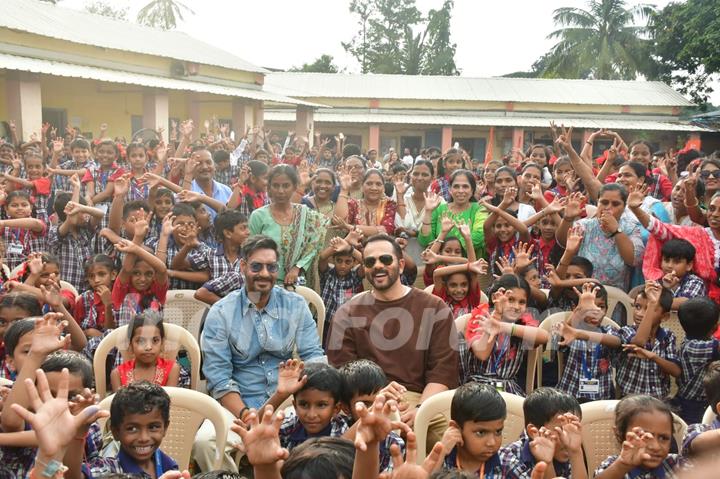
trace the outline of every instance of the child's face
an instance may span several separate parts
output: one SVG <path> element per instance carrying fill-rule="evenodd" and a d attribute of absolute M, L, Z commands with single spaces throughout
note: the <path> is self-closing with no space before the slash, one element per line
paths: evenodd
<path fill-rule="evenodd" d="M 460 242 L 456 240 L 451 241 L 446 241 L 443 245 L 440 251 L 441 255 L 456 257 L 462 257 L 462 248 Z"/>
<path fill-rule="evenodd" d="M 330 393 L 326 391 L 320 391 L 316 389 L 305 389 L 295 395 L 294 401 L 294 405 L 299 420 L 309 434 L 318 434 L 330 424 L 331 418 L 339 412 L 339 406 L 335 401 Z"/>
<path fill-rule="evenodd" d="M 448 175 L 452 174 L 453 172 L 462 167 L 462 160 L 458 155 L 453 155 L 445 159 L 444 163 L 445 169 L 445 174 Z"/>
<path fill-rule="evenodd" d="M 166 434 L 166 426 L 159 408 L 155 407 L 152 411 L 142 414 L 127 414 L 119 426 L 112 429 L 113 437 L 120 442 L 122 448 L 136 463 L 141 464 L 151 461 L 156 451 L 160 446 Z"/>
<path fill-rule="evenodd" d="M 147 162 L 147 157 L 144 148 L 133 148 L 128 154 L 128 162 L 133 170 L 138 171 L 144 170 L 146 166 Z"/>
<path fill-rule="evenodd" d="M 528 270 L 524 278 L 529 284 L 533 288 L 540 289 L 542 285 L 541 279 L 537 269 L 533 268 Z"/>
<path fill-rule="evenodd" d="M 336 272 L 338 276 L 343 277 L 347 276 L 351 271 L 354 266 L 354 257 L 347 255 L 337 255 L 333 257 L 333 261 L 335 266 Z"/>
<path fill-rule="evenodd" d="M 2 145 L 4 146 L 0 146 L 0 158 L 4 159 L 8 159 L 11 160 L 14 156 L 14 150 L 10 147 L 7 145 Z"/>
<path fill-rule="evenodd" d="M 8 352 L 13 354 L 6 354 L 6 363 L 8 367 L 16 372 L 20 372 L 30 351 L 33 337 L 33 330 L 21 336 L 13 352 Z"/>
<path fill-rule="evenodd" d="M 128 215 L 123 221 L 123 227 L 129 238 L 133 237 L 135 233 L 135 224 L 137 221 L 144 220 L 146 216 L 144 209 L 140 209 L 128 213 Z"/>
<path fill-rule="evenodd" d="M 179 244 L 183 245 L 188 234 L 197 231 L 198 226 L 195 217 L 181 215 L 176 217 L 173 223 L 174 228 L 172 234 L 175 241 Z"/>
<path fill-rule="evenodd" d="M 43 269 L 37 282 L 37 286 L 58 286 L 60 279 L 60 270 L 58 264 L 54 263 L 44 263 Z"/>
<path fill-rule="evenodd" d="M 149 365 L 156 363 L 157 358 L 160 354 L 162 349 L 162 339 L 159 328 L 156 326 L 150 325 L 138 327 L 133 333 L 131 344 L 131 350 L 138 363 Z"/>
<path fill-rule="evenodd" d="M 540 220 L 539 227 L 541 236 L 544 240 L 549 241 L 555 238 L 555 234 L 558 226 L 559 226 L 556 220 L 553 215 L 544 217 Z"/>
<path fill-rule="evenodd" d="M 44 167 L 42 159 L 36 157 L 32 157 L 25 161 L 25 167 L 28 179 L 33 181 L 42 177 L 44 173 Z"/>
<path fill-rule="evenodd" d="M 600 326 L 604 317 L 607 315 L 607 302 L 605 298 L 596 297 L 595 304 L 601 310 L 596 314 L 590 314 L 585 316 L 584 322 L 589 325 L 596 328 Z"/>
<path fill-rule="evenodd" d="M 95 155 L 96 158 L 101 167 L 110 167 L 116 159 L 116 155 L 115 151 L 113 147 L 109 145 L 102 145 L 97 148 Z"/>
<path fill-rule="evenodd" d="M 537 147 L 532 149 L 529 159 L 530 162 L 539 164 L 541 166 L 546 166 L 547 162 L 547 158 L 545 148 Z"/>
<path fill-rule="evenodd" d="M 251 185 L 254 190 L 258 192 L 266 192 L 268 184 L 268 172 L 265 173 L 258 176 L 251 175 L 250 179 Z"/>
<path fill-rule="evenodd" d="M 559 166 L 556 165 L 554 172 L 554 176 L 557 183 L 561 186 L 566 187 L 567 183 L 566 182 L 567 174 L 572 171 L 572 165 L 570 164 L 564 163 Z"/>
<path fill-rule="evenodd" d="M 661 267 L 664 274 L 667 274 L 673 272 L 677 275 L 678 278 L 683 278 L 686 274 L 692 270 L 693 266 L 693 262 L 688 262 L 686 259 L 670 258 L 663 256 L 662 258 Z"/>
<path fill-rule="evenodd" d="M 494 232 L 496 237 L 499 242 L 504 243 L 509 241 L 514 237 L 515 231 L 508 221 L 503 218 L 498 218 L 494 225 Z"/>
<path fill-rule="evenodd" d="M 93 290 L 97 290 L 101 286 L 111 287 L 116 275 L 114 271 L 110 270 L 106 265 L 96 264 L 87 269 L 86 279 Z"/>
<path fill-rule="evenodd" d="M 580 266 L 576 265 L 571 265 L 567 267 L 566 274 L 567 279 L 586 279 L 587 277 L 584 270 Z"/>
<path fill-rule="evenodd" d="M 503 195 L 506 189 L 507 188 L 516 186 L 516 182 L 512 175 L 506 171 L 503 171 L 498 174 L 496 174 L 494 186 L 497 195 Z"/>
<path fill-rule="evenodd" d="M 146 261 L 138 260 L 133 268 L 131 276 L 131 285 L 138 291 L 145 291 L 149 289 L 155 277 L 155 271 Z"/>
<path fill-rule="evenodd" d="M 469 290 L 469 282 L 465 274 L 457 273 L 447 277 L 446 283 L 447 295 L 455 301 L 461 301 L 467 297 Z"/>
<path fill-rule="evenodd" d="M 227 160 L 221 160 L 216 162 L 216 171 L 226 171 L 230 168 L 230 163 L 229 159 Z"/>
<path fill-rule="evenodd" d="M 356 394 L 352 396 L 349 406 L 350 410 L 350 414 L 354 422 L 359 419 L 355 410 L 355 406 L 358 402 L 362 402 L 369 411 L 373 405 L 377 394 Z"/>
<path fill-rule="evenodd" d="M 68 391 L 68 397 L 73 398 L 83 393 L 83 392 L 86 387 L 83 382 L 82 375 L 70 372 L 69 376 Z M 62 376 L 62 372 L 46 372 L 47 381 L 48 381 L 49 388 L 53 396 L 57 395 Z"/>
<path fill-rule="evenodd" d="M 200 229 L 204 231 L 210 227 L 211 223 L 211 218 L 209 213 L 207 209 L 204 205 L 201 205 L 195 209 L 195 220 Z"/>
<path fill-rule="evenodd" d="M 14 219 L 23 218 L 29 218 L 32 213 L 32 207 L 28 199 L 21 196 L 13 197 L 11 201 L 7 203 L 6 208 L 7 213 L 9 217 Z"/>
<path fill-rule="evenodd" d="M 634 303 L 633 314 L 633 319 L 636 326 L 639 326 L 642 321 L 645 317 L 647 312 L 648 302 L 647 298 L 643 294 L 639 294 L 635 299 Z M 656 319 L 656 324 L 660 323 L 663 316 Z"/>
<path fill-rule="evenodd" d="M 0 340 L 4 337 L 5 332 L 7 329 L 13 322 L 30 316 L 26 310 L 22 308 L 15 306 L 8 307 L 4 307 L 0 309 Z"/>
<path fill-rule="evenodd" d="M 515 321 L 521 317 L 526 311 L 528 298 L 525 290 L 521 288 L 511 288 L 511 294 L 503 312 L 503 320 Z"/>
<path fill-rule="evenodd" d="M 634 428 L 638 427 L 653 435 L 653 439 L 647 441 L 646 453 L 651 457 L 643 461 L 642 466 L 647 469 L 653 469 L 659 466 L 669 453 L 673 434 L 673 425 L 669 416 L 662 412 L 654 410 L 647 412 L 642 412 L 636 415 L 629 421 L 627 430 L 630 431 Z"/>
<path fill-rule="evenodd" d="M 568 451 L 560 442 L 555 431 L 555 427 L 562 427 L 564 423 L 561 417 L 561 413 L 545 424 L 544 425 L 545 428 L 553 432 L 552 437 L 555 443 L 555 447 L 554 460 L 562 463 L 566 463 L 570 460 L 570 456 Z"/>
<path fill-rule="evenodd" d="M 84 148 L 80 148 L 76 147 L 71 150 L 71 155 L 74 161 L 78 164 L 83 164 L 89 160 L 90 156 L 90 150 Z"/>
<path fill-rule="evenodd" d="M 231 242 L 237 245 L 242 245 L 249 236 L 249 230 L 247 222 L 243 222 L 235 225 L 231 231 L 229 238 Z"/>
<path fill-rule="evenodd" d="M 157 218 L 164 218 L 171 210 L 174 205 L 173 201 L 171 197 L 167 195 L 162 195 L 155 198 L 154 207 L 154 213 Z"/>
<path fill-rule="evenodd" d="M 500 449 L 502 441 L 502 434 L 504 426 L 504 418 L 492 421 L 468 421 L 463 424 L 461 431 L 463 442 L 462 448 L 466 451 L 468 455 L 474 459 L 484 462 L 488 461 Z"/>

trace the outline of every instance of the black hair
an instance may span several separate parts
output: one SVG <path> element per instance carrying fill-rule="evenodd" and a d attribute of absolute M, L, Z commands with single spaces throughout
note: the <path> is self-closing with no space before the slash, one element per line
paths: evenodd
<path fill-rule="evenodd" d="M 419 159 L 421 160 L 416 160 L 414 164 L 412 169 L 416 168 L 418 166 L 423 166 L 427 167 L 430 171 L 430 173 L 431 177 L 435 177 L 434 176 L 435 171 L 432 162 L 429 160 L 423 159 Z"/>
<path fill-rule="evenodd" d="M 170 398 L 168 394 L 161 386 L 145 381 L 133 382 L 122 388 L 114 395 L 110 408 L 110 421 L 112 429 L 116 429 L 121 426 L 126 416 L 130 414 L 146 414 L 150 413 L 157 408 L 160 412 L 166 428 L 169 424 L 170 416 Z"/>
<path fill-rule="evenodd" d="M 36 208 L 33 200 L 29 192 L 20 188 L 9 193 L 6 198 L 3 207 L 7 212 L 7 207 L 11 202 L 17 198 L 21 198 L 29 202 L 31 207 L 31 217 L 35 218 L 36 214 Z"/>
<path fill-rule="evenodd" d="M 348 406 L 352 407 L 351 401 L 354 395 L 368 395 L 375 394 L 388 384 L 388 380 L 382 368 L 376 363 L 367 359 L 359 359 L 347 363 L 342 366 L 339 371 L 343 379 L 343 391 L 341 401 Z"/>
<path fill-rule="evenodd" d="M 540 173 L 540 177 L 542 181 L 542 179 L 544 171 L 542 166 L 536 163 L 527 163 L 522 167 L 521 172 L 521 174 L 525 172 L 527 170 L 532 168 L 537 169 Z"/>
<path fill-rule="evenodd" d="M 450 236 L 445 238 L 445 240 L 440 249 L 442 252 L 447 245 L 447 244 L 453 242 L 457 242 L 460 246 L 461 252 L 461 256 L 467 258 L 467 252 L 465 248 L 459 238 L 455 236 Z"/>
<path fill-rule="evenodd" d="M 171 190 L 167 188 L 163 187 L 161 187 L 156 190 L 155 197 L 156 200 L 161 197 L 166 196 L 170 198 L 171 198 L 173 205 L 176 203 L 175 198 L 175 193 Z"/>
<path fill-rule="evenodd" d="M 53 205 L 54 212 L 58 215 L 58 219 L 62 222 L 66 221 L 67 215 L 64 210 L 67 205 L 72 199 L 72 194 L 67 192 L 61 192 L 56 195 Z M 82 205 L 87 205 L 85 198 L 81 196 L 79 199 L 78 203 Z"/>
<path fill-rule="evenodd" d="M 661 288 L 659 303 L 664 313 L 668 313 L 671 309 L 674 296 L 672 292 L 668 288 L 662 287 Z M 638 293 L 637 298 L 645 298 L 647 297 L 645 293 L 644 288 Z"/>
<path fill-rule="evenodd" d="M 59 260 L 55 255 L 45 252 L 41 253 L 41 259 L 43 266 L 47 264 L 53 264 L 57 265 L 59 270 L 61 270 L 61 264 Z M 18 279 L 23 282 L 29 277 L 30 273 L 30 268 L 28 267 L 23 268 L 25 269 L 21 269 L 22 273 Z"/>
<path fill-rule="evenodd" d="M 465 169 L 458 169 L 452 173 L 449 183 L 451 186 L 457 176 L 465 176 L 471 188 L 470 202 L 476 202 L 475 194 L 477 185 L 474 174 L 470 171 Z"/>
<path fill-rule="evenodd" d="M 489 300 L 489 306 L 493 307 L 492 295 L 502 288 L 506 290 L 517 288 L 522 289 L 526 292 L 528 301 L 530 298 L 530 286 L 524 278 L 514 274 L 504 274 L 494 281 L 491 286 L 487 295 Z"/>
<path fill-rule="evenodd" d="M 241 251 L 241 257 L 246 260 L 257 250 L 266 249 L 270 249 L 278 253 L 278 247 L 276 241 L 269 237 L 264 235 L 251 235 L 243 245 Z"/>
<path fill-rule="evenodd" d="M 646 184 L 648 182 L 647 173 L 647 167 L 642 163 L 635 161 L 629 161 L 620 166 L 627 166 L 631 168 L 639 179 L 644 179 Z"/>
<path fill-rule="evenodd" d="M 358 154 L 354 154 L 347 156 L 343 155 L 344 161 L 344 162 L 347 166 L 347 162 L 352 159 L 355 159 L 361 162 L 363 169 L 363 170 L 367 169 L 367 162 L 364 157 L 360 156 L 359 152 Z"/>
<path fill-rule="evenodd" d="M 448 159 L 452 157 L 459 157 L 462 161 L 462 156 L 460 150 L 454 148 L 450 148 L 443 154 L 438 162 L 437 166 L 438 172 L 438 177 L 444 177 L 446 174 L 445 168 L 445 164 Z M 464 164 L 460 168 L 464 168 Z"/>
<path fill-rule="evenodd" d="M 380 233 L 371 236 L 365 240 L 363 244 L 364 248 L 366 248 L 368 244 L 375 242 L 381 241 L 385 241 L 389 242 L 392 246 L 395 254 L 398 260 L 403 259 L 403 253 L 402 249 L 397 242 L 395 238 L 385 233 Z"/>
<path fill-rule="evenodd" d="M 656 398 L 645 395 L 631 395 L 621 400 L 617 404 L 615 410 L 615 430 L 616 438 L 621 445 L 624 442 L 629 425 L 633 418 L 639 414 L 656 411 L 667 415 L 670 421 L 671 427 L 674 431 L 675 423 L 670 406 L 664 402 Z"/>
<path fill-rule="evenodd" d="M 361 156 L 361 149 L 358 145 L 352 144 L 347 144 L 343 147 L 342 152 L 342 159 L 346 159 L 352 156 Z"/>
<path fill-rule="evenodd" d="M 351 479 L 355 454 L 355 448 L 353 443 L 347 439 L 336 437 L 316 437 L 306 441 L 291 450 L 289 457 L 284 462 L 281 469 L 281 478 L 286 479 Z"/>
<path fill-rule="evenodd" d="M 223 161 L 229 161 L 230 159 L 230 155 L 228 151 L 220 149 L 221 150 L 216 150 L 212 155 L 213 160 L 216 164 Z"/>
<path fill-rule="evenodd" d="M 626 204 L 628 196 L 627 189 L 622 184 L 616 183 L 605 183 L 601 188 L 598 194 L 598 198 L 604 193 L 610 191 L 616 191 L 620 194 L 623 204 Z"/>
<path fill-rule="evenodd" d="M 192 476 L 192 479 L 243 479 L 246 477 L 238 473 L 225 470 L 218 470 L 216 471 L 202 472 Z"/>
<path fill-rule="evenodd" d="M 474 474 L 456 469 L 450 470 L 439 470 L 432 473 L 429 477 L 429 479 L 473 479 L 478 477 Z"/>
<path fill-rule="evenodd" d="M 29 293 L 14 292 L 4 295 L 0 301 L 0 309 L 16 307 L 27 312 L 28 317 L 38 316 L 42 316 L 42 307 L 36 296 Z"/>
<path fill-rule="evenodd" d="M 717 415 L 718 414 L 717 405 L 720 401 L 720 361 L 715 361 L 706 365 L 703 376 L 703 385 L 704 391 L 712 411 Z"/>
<path fill-rule="evenodd" d="M 318 168 L 314 173 L 312 177 L 313 180 L 319 176 L 319 174 L 323 173 L 327 174 L 331 177 L 332 185 L 335 186 L 337 185 L 337 179 L 335 174 L 331 169 L 327 168 Z"/>
<path fill-rule="evenodd" d="M 652 155 L 653 147 L 650 142 L 649 142 L 645 140 L 636 140 L 632 142 L 631 142 L 629 146 L 628 147 L 628 151 L 631 151 L 634 146 L 641 144 L 646 146 Z"/>
<path fill-rule="evenodd" d="M 250 174 L 255 177 L 259 177 L 269 172 L 269 168 L 268 164 L 262 161 L 256 160 L 252 160 L 247 162 L 247 166 L 248 166 L 250 170 Z"/>
<path fill-rule="evenodd" d="M 194 207 L 190 204 L 181 202 L 174 205 L 171 211 L 172 215 L 176 217 L 181 216 L 186 216 L 190 217 L 195 218 L 195 212 Z"/>
<path fill-rule="evenodd" d="M 222 242 L 224 238 L 224 231 L 232 231 L 236 225 L 249 222 L 247 216 L 237 210 L 225 210 L 216 216 L 214 223 L 214 230 L 217 237 L 218 241 Z"/>
<path fill-rule="evenodd" d="M 584 257 L 580 256 L 575 256 L 571 258 L 569 265 L 578 267 L 582 269 L 585 274 L 587 278 L 591 278 L 593 274 L 594 270 L 594 266 L 592 262 L 588 259 Z"/>
<path fill-rule="evenodd" d="M 268 175 L 268 184 L 271 183 L 273 178 L 280 175 L 286 175 L 290 180 L 294 187 L 297 187 L 299 183 L 299 179 L 297 171 L 294 167 L 284 164 L 280 164 L 273 167 L 270 171 Z"/>
<path fill-rule="evenodd" d="M 403 163 L 397 163 L 393 165 L 391 169 L 391 173 L 395 174 L 400 173 L 404 173 L 408 171 L 408 167 Z"/>
<path fill-rule="evenodd" d="M 551 421 L 557 414 L 571 413 L 581 419 L 582 414 L 580 406 L 576 398 L 569 394 L 554 388 L 546 387 L 537 388 L 527 396 L 523 403 L 523 408 L 525 423 L 526 427 L 531 424 L 539 428 L 544 426 Z"/>
<path fill-rule="evenodd" d="M 98 479 L 143 479 L 144 475 L 137 473 L 106 473 L 95 477 Z"/>
<path fill-rule="evenodd" d="M 132 150 L 138 149 L 142 149 L 143 151 L 146 155 L 147 157 L 147 153 L 146 148 L 144 144 L 140 142 L 133 142 L 126 146 L 126 157 L 129 159 Z"/>
<path fill-rule="evenodd" d="M 112 258 L 105 254 L 96 254 L 89 259 L 85 264 L 84 268 L 86 273 L 88 272 L 91 267 L 96 266 L 102 266 L 106 268 L 111 272 L 115 271 L 115 264 Z"/>
<path fill-rule="evenodd" d="M 369 177 L 373 175 L 377 175 L 380 176 L 381 181 L 384 182 L 384 177 L 383 172 L 379 170 L 374 168 L 370 168 L 365 171 L 363 177 L 362 182 L 364 183 Z"/>
<path fill-rule="evenodd" d="M 104 146 L 110 146 L 113 148 L 116 158 L 120 155 L 119 149 L 117 144 L 114 140 L 106 139 L 101 141 L 96 145 L 96 150 L 101 147 Z"/>
<path fill-rule="evenodd" d="M 303 387 L 295 395 L 295 399 L 301 391 L 313 389 L 324 392 L 330 393 L 336 403 L 340 402 L 343 394 L 343 378 L 339 371 L 332 366 L 325 363 L 315 362 L 304 365 L 304 373 L 307 377 L 307 381 Z"/>
<path fill-rule="evenodd" d="M 70 147 L 70 151 L 71 151 L 77 148 L 90 150 L 91 148 L 90 144 L 86 139 L 82 138 L 76 138 L 71 142 Z"/>
<path fill-rule="evenodd" d="M 549 165 L 550 160 L 552 156 L 552 150 L 548 145 L 540 144 L 533 144 L 526 150 L 525 157 L 529 159 L 534 149 L 539 148 L 543 149 L 544 153 L 546 157 L 546 161 Z"/>
<path fill-rule="evenodd" d="M 128 331 L 128 343 L 131 343 L 137 329 L 144 326 L 154 326 L 158 328 L 161 338 L 165 339 L 165 332 L 163 324 L 163 319 L 161 313 L 150 309 L 148 309 L 143 312 L 135 316 L 129 326 Z"/>
<path fill-rule="evenodd" d="M 11 323 L 6 330 L 3 338 L 5 350 L 5 354 L 8 356 L 13 357 L 18 344 L 23 336 L 34 330 L 35 323 L 35 319 L 27 318 L 23 319 L 20 319 Z"/>
<path fill-rule="evenodd" d="M 136 211 L 142 210 L 146 212 L 150 212 L 152 210 L 147 202 L 143 200 L 136 200 L 125 203 L 123 207 L 123 219 L 127 219 L 130 214 Z"/>
<path fill-rule="evenodd" d="M 605 300 L 606 306 L 608 303 L 608 298 L 609 298 L 607 290 L 604 286 L 604 285 L 598 282 L 593 281 L 593 287 L 597 289 L 596 294 L 596 298 Z"/>
<path fill-rule="evenodd" d="M 463 424 L 469 421 L 482 422 L 499 420 L 505 418 L 507 414 L 505 401 L 496 389 L 490 385 L 474 382 L 470 382 L 461 386 L 456 390 L 451 403 L 451 419 L 454 421 L 462 428 Z"/>
<path fill-rule="evenodd" d="M 717 327 L 718 321 L 720 314 L 720 307 L 713 301 L 706 297 L 697 297 L 686 300 L 678 309 L 678 315 L 679 321 L 686 335 L 687 339 L 705 340 L 710 337 Z"/>
<path fill-rule="evenodd" d="M 692 262 L 695 260 L 696 250 L 694 246 L 688 241 L 684 239 L 678 239 L 674 238 L 667 241 L 662 245 L 661 252 L 663 258 L 666 258 L 680 260 L 684 260 L 688 262 Z"/>
<path fill-rule="evenodd" d="M 64 369 L 68 369 L 70 374 L 79 375 L 82 380 L 83 388 L 94 388 L 94 375 L 92 363 L 82 354 L 75 351 L 67 350 L 60 350 L 48 355 L 43 362 L 41 368 L 45 373 L 56 372 L 60 372 Z"/>

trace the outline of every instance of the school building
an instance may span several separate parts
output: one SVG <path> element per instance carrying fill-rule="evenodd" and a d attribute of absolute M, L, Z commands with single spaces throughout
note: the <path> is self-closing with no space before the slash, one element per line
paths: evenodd
<path fill-rule="evenodd" d="M 379 150 L 440 146 L 445 149 L 458 142 L 476 158 L 499 157 L 512 148 L 550 142 L 549 121 L 574 127 L 574 142 L 578 148 L 589 133 L 601 127 L 619 131 L 628 140 L 647 139 L 661 147 L 717 142 L 714 127 L 680 120 L 684 108 L 692 105 L 681 95 L 661 82 L 519 79 L 271 72 L 181 32 L 156 30 L 34 0 L 3 0 L 3 13 L 0 17 L 0 120 L 13 120 L 25 140 L 46 120 L 58 128 L 70 123 L 90 137 L 103 122 L 109 123 L 109 134 L 130 138 L 138 130 L 163 126 L 167 135 L 169 120 L 193 119 L 199 131 L 204 120 L 215 116 L 239 133 L 249 126 L 266 125 L 280 133 L 291 130 L 311 138 L 316 129 L 325 136 L 343 132 L 351 142 Z M 0 127 L 0 137 L 6 135 L 6 125 Z M 609 146 L 599 141 L 598 151 Z"/>

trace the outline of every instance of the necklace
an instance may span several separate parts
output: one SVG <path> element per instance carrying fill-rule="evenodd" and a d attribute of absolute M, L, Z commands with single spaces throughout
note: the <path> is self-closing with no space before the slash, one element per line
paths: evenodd
<path fill-rule="evenodd" d="M 271 215 L 276 222 L 281 225 L 287 226 L 293 223 L 294 209 L 292 205 L 290 205 L 290 212 L 285 211 L 280 214 L 280 212 L 276 211 L 270 206 L 270 211 Z"/>

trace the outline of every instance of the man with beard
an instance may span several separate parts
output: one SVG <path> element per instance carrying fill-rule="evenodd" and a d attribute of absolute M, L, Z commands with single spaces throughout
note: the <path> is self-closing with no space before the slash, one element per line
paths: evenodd
<path fill-rule="evenodd" d="M 401 248 L 393 238 L 385 234 L 371 236 L 366 242 L 363 253 L 364 274 L 374 289 L 356 296 L 340 308 L 332 319 L 327 350 L 329 362 L 336 367 L 357 359 L 369 359 L 377 363 L 385 372 L 389 381 L 396 381 L 406 388 L 404 399 L 408 407 L 401 414 L 402 420 L 412 428 L 417 410 L 422 402 L 433 395 L 458 386 L 458 369 L 457 334 L 451 311 L 442 300 L 421 290 L 404 286 L 399 279 L 405 265 Z M 428 445 L 440 440 L 448 423 L 440 417 L 432 421 L 428 435 Z"/>
<path fill-rule="evenodd" d="M 304 362 L 325 361 L 315 323 L 305 300 L 300 296 L 275 285 L 278 274 L 277 242 L 265 235 L 251 236 L 244 244 L 241 253 L 240 268 L 245 278 L 245 284 L 243 288 L 228 295 L 213 305 L 208 313 L 201 337 L 201 345 L 204 355 L 203 367 L 209 393 L 221 403 L 231 421 L 236 418 L 246 419 L 251 408 L 258 409 L 270 401 L 277 386 L 279 364 L 292 358 L 294 350 Z M 215 452 L 215 434 L 213 425 L 207 420 L 198 432 L 193 454 L 201 469 L 206 472 L 212 469 Z M 236 471 L 237 467 L 226 453 L 223 469 Z M 229 431 L 228 444 L 239 443 L 239 436 Z M 225 451 L 233 451 L 229 444 Z"/>
<path fill-rule="evenodd" d="M 214 180 L 216 169 L 211 153 L 204 147 L 197 147 L 187 161 L 185 168 L 185 176 L 182 184 L 183 188 L 211 197 L 222 204 L 226 204 L 232 194 L 232 189 L 227 185 L 218 182 Z M 213 221 L 218 212 L 211 208 L 207 208 Z"/>

